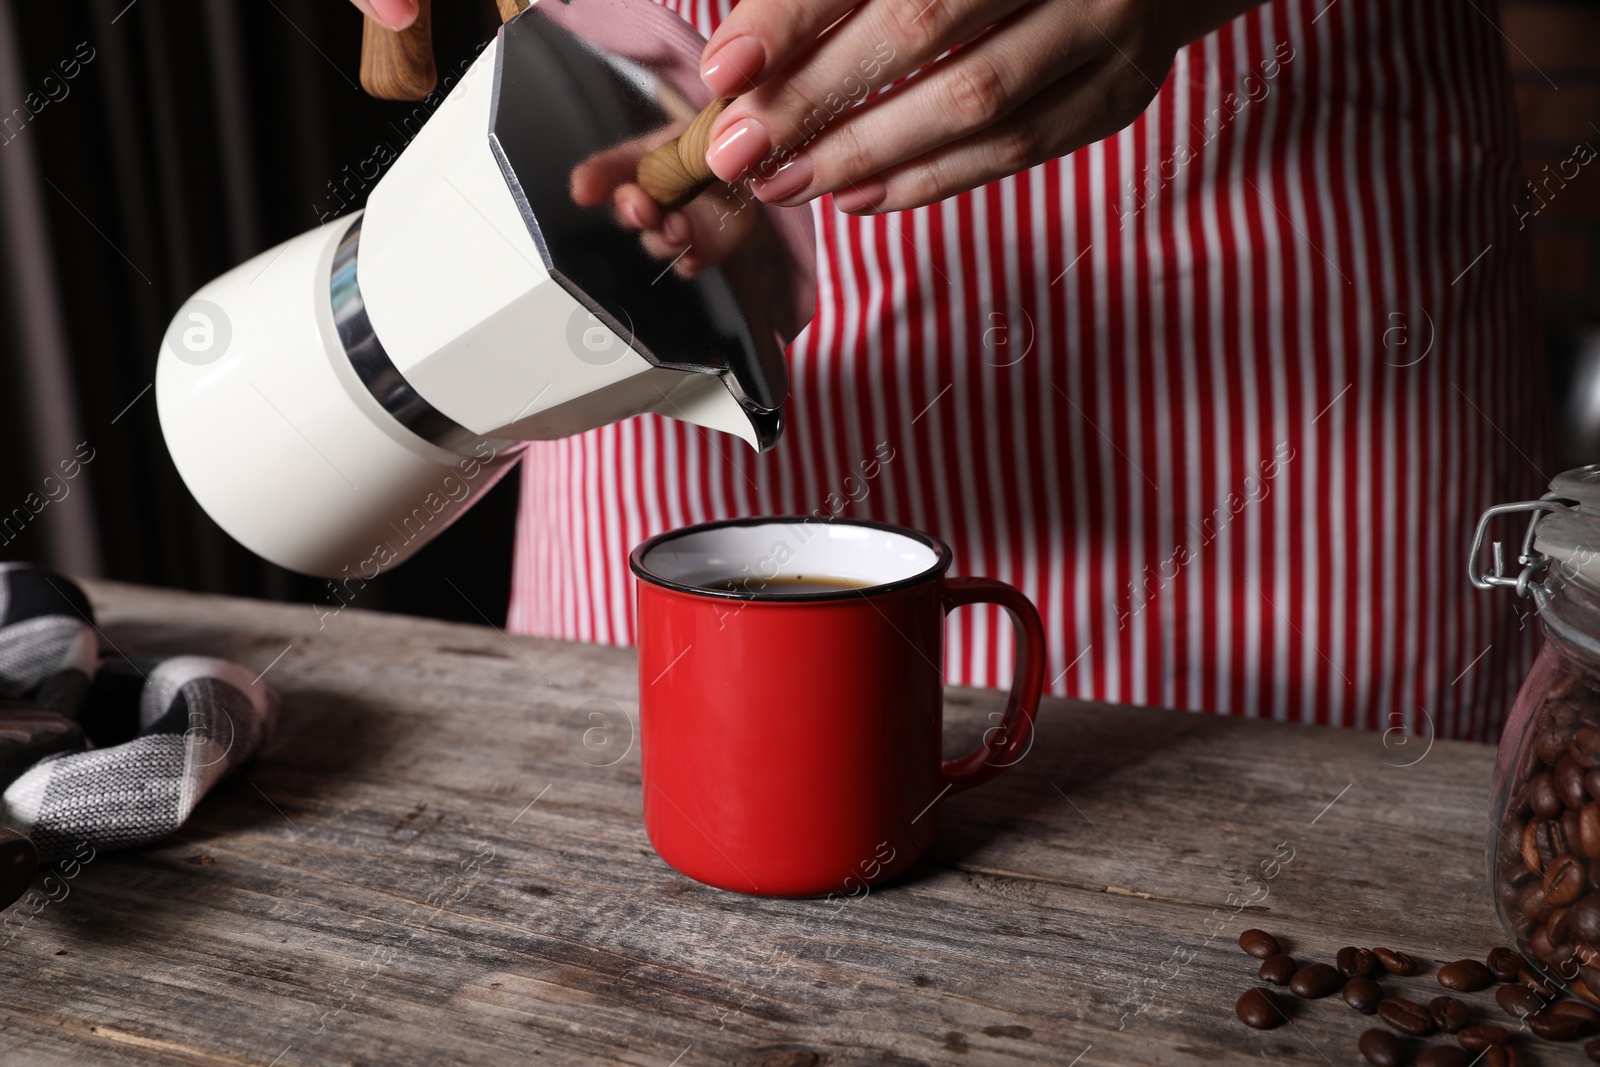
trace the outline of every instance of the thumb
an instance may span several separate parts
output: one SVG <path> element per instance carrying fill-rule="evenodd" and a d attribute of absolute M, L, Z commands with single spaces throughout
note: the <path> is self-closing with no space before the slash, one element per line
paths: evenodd
<path fill-rule="evenodd" d="M 352 0 L 362 12 L 376 21 L 396 31 L 401 31 L 411 26 L 418 17 L 418 0 Z"/>

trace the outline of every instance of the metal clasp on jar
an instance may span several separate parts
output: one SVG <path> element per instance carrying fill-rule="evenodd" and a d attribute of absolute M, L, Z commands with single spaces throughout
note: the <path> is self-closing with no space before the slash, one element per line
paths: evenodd
<path fill-rule="evenodd" d="M 1551 560 L 1533 548 L 1537 528 L 1541 520 L 1550 513 L 1573 510 L 1574 505 L 1549 493 L 1539 500 L 1516 502 L 1493 506 L 1482 513 L 1477 525 L 1468 560 L 1468 576 L 1474 587 L 1485 590 L 1501 587 L 1513 587 L 1519 596 L 1532 596 L 1532 586 L 1539 583 Z M 1500 515 L 1524 513 L 1531 514 L 1516 563 L 1522 568 L 1514 578 L 1508 575 L 1504 559 L 1502 542 L 1496 540 L 1491 543 L 1492 570 L 1479 571 L 1479 558 L 1491 522 Z"/>

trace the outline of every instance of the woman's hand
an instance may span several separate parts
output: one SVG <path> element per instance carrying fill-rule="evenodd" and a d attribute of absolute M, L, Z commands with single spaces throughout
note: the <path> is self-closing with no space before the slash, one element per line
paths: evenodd
<path fill-rule="evenodd" d="M 1031 167 L 1113 134 L 1133 121 L 1155 96 L 1178 48 L 1255 5 L 1256 0 L 741 0 L 702 53 L 702 78 L 715 95 L 738 97 L 713 127 L 708 163 L 725 182 L 753 178 L 755 195 L 768 202 L 794 206 L 831 191 L 838 207 L 847 212 L 891 211 L 925 205 Z M 917 76 L 857 106 L 868 94 L 915 72 Z"/>

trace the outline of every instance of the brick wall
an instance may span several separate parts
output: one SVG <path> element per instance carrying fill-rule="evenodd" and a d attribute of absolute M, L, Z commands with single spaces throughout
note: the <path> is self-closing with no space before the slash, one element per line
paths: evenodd
<path fill-rule="evenodd" d="M 1589 153 L 1600 152 L 1600 0 L 1501 0 L 1501 20 L 1513 76 L 1526 175 L 1533 184 L 1526 210 L 1556 394 L 1554 399 L 1562 413 L 1565 461 L 1570 464 L 1600 461 L 1600 426 L 1596 426 L 1595 403 L 1576 394 L 1594 392 L 1600 348 L 1600 157 L 1581 164 Z"/>

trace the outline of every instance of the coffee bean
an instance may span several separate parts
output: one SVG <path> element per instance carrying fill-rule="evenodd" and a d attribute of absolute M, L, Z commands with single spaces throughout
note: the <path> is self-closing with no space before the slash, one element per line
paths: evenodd
<path fill-rule="evenodd" d="M 1587 804 L 1578 809 L 1578 851 L 1589 859 L 1600 859 L 1600 803 L 1590 800 Z M 1588 771 L 1593 776 L 1600 777 L 1600 771 Z"/>
<path fill-rule="evenodd" d="M 1252 987 L 1240 996 L 1236 1004 L 1236 1013 L 1239 1019 L 1248 1026 L 1257 1029 L 1270 1029 L 1281 1025 L 1286 1019 L 1275 994 L 1266 988 Z"/>
<path fill-rule="evenodd" d="M 1518 980 L 1521 985 L 1544 1000 L 1554 999 L 1559 992 L 1546 974 L 1530 966 L 1524 969 L 1519 973 Z"/>
<path fill-rule="evenodd" d="M 1270 934 L 1258 929 L 1248 929 L 1239 935 L 1239 945 L 1249 955 L 1262 959 L 1283 953 L 1279 941 Z"/>
<path fill-rule="evenodd" d="M 1533 832 L 1534 849 L 1539 862 L 1539 872 L 1541 876 L 1555 858 L 1570 851 L 1566 844 L 1564 830 L 1559 820 L 1552 819 L 1534 822 L 1529 824 Z"/>
<path fill-rule="evenodd" d="M 1407 1046 L 1402 1040 L 1389 1031 L 1378 1029 L 1370 1029 L 1362 1034 L 1358 1043 L 1358 1048 L 1362 1056 L 1375 1067 L 1402 1067 L 1409 1059 Z"/>
<path fill-rule="evenodd" d="M 1595 966 L 1581 966 L 1578 970 L 1578 981 L 1573 982 L 1573 990 L 1580 993 L 1585 992 L 1589 993 L 1589 997 L 1583 997 L 1593 1003 L 1600 999 L 1600 969 Z"/>
<path fill-rule="evenodd" d="M 1486 965 L 1475 959 L 1461 959 L 1441 966 L 1437 974 L 1437 980 L 1442 986 L 1456 991 L 1473 992 L 1487 988 L 1494 983 L 1494 975 Z"/>
<path fill-rule="evenodd" d="M 1588 1042 L 1584 1045 L 1584 1050 L 1588 1058 L 1592 1061 L 1600 1063 L 1600 1039 L 1596 1039 Z"/>
<path fill-rule="evenodd" d="M 1553 1014 L 1569 1016 L 1584 1020 L 1600 1030 L 1600 1012 L 1586 1004 L 1568 1000 L 1558 1002 L 1550 1006 L 1547 1011 Z"/>
<path fill-rule="evenodd" d="M 1569 928 L 1573 935 L 1592 946 L 1600 946 L 1600 896 L 1589 894 L 1572 903 L 1569 914 Z"/>
<path fill-rule="evenodd" d="M 1509 911 L 1514 912 L 1522 890 L 1529 883 L 1537 880 L 1537 876 L 1522 862 L 1520 852 L 1515 854 L 1515 862 L 1503 857 L 1499 862 L 1501 866 L 1500 881 L 1497 894 L 1503 906 Z"/>
<path fill-rule="evenodd" d="M 1408 976 L 1414 974 L 1416 970 L 1416 964 L 1409 956 L 1402 952 L 1383 947 L 1379 947 L 1372 950 L 1385 970 L 1389 973 L 1399 976 Z"/>
<path fill-rule="evenodd" d="M 1586 725 L 1578 728 L 1568 752 L 1571 758 L 1582 767 L 1589 769 L 1600 767 L 1600 731 L 1591 726 Z"/>
<path fill-rule="evenodd" d="M 1290 978 L 1289 989 L 1297 996 L 1308 999 L 1314 999 L 1324 997 L 1341 989 L 1345 980 L 1334 967 L 1321 963 L 1312 963 L 1302 967 Z"/>
<path fill-rule="evenodd" d="M 1521 984 L 1500 986 L 1495 994 L 1496 1001 L 1505 1013 L 1516 1018 L 1522 1019 L 1543 1009 L 1546 1002 Z"/>
<path fill-rule="evenodd" d="M 1345 984 L 1342 991 L 1343 998 L 1348 1005 L 1364 1015 L 1371 1015 L 1375 1013 L 1378 1005 L 1385 996 L 1381 987 L 1373 978 L 1358 975 L 1349 979 Z"/>
<path fill-rule="evenodd" d="M 1544 856 L 1539 855 L 1539 827 L 1545 823 L 1535 819 L 1522 829 L 1522 863 L 1530 870 L 1537 875 L 1544 873 Z"/>
<path fill-rule="evenodd" d="M 1486 1024 L 1481 1024 L 1464 1028 L 1455 1035 L 1462 1048 L 1475 1052 L 1480 1052 L 1496 1044 L 1500 1044 L 1510 1039 L 1510 1033 L 1502 1027 Z"/>
<path fill-rule="evenodd" d="M 1383 969 L 1374 953 L 1368 949 L 1352 947 L 1346 947 L 1339 950 L 1336 956 L 1336 966 L 1340 973 L 1347 977 L 1358 976 L 1370 977 L 1380 973 Z"/>
<path fill-rule="evenodd" d="M 1569 853 L 1556 857 L 1546 869 L 1544 879 L 1545 894 L 1549 903 L 1557 907 L 1568 905 L 1584 894 L 1587 881 L 1587 869 L 1584 861 Z"/>
<path fill-rule="evenodd" d="M 1545 930 L 1547 938 L 1554 947 L 1570 942 L 1570 908 L 1563 907 L 1555 910 L 1545 924 Z"/>
<path fill-rule="evenodd" d="M 1555 946 L 1551 941 L 1545 926 L 1541 924 L 1532 929 L 1528 937 L 1528 947 L 1532 955 L 1537 962 L 1548 965 L 1552 963 L 1555 952 Z"/>
<path fill-rule="evenodd" d="M 1520 854 L 1526 867 L 1536 873 L 1542 873 L 1544 863 L 1539 846 L 1538 836 L 1540 827 L 1546 824 L 1536 819 L 1525 826 L 1521 836 Z"/>
<path fill-rule="evenodd" d="M 1590 770 L 1585 773 L 1584 782 L 1586 791 L 1590 797 L 1596 800 L 1600 800 L 1600 770 Z"/>
<path fill-rule="evenodd" d="M 1421 1037 L 1432 1033 L 1436 1027 L 1433 1017 L 1427 1008 L 1403 998 L 1389 997 L 1380 1002 L 1377 1013 L 1382 1020 L 1396 1030 L 1411 1036 Z"/>
<path fill-rule="evenodd" d="M 1593 993 L 1593 988 L 1587 981 L 1577 980 L 1572 983 L 1569 988 L 1573 994 L 1593 1006 L 1600 1007 L 1600 994 Z"/>
<path fill-rule="evenodd" d="M 1298 968 L 1298 964 L 1288 955 L 1280 953 L 1269 957 L 1262 962 L 1258 975 L 1260 979 L 1274 985 L 1286 986 Z"/>
<path fill-rule="evenodd" d="M 1548 1009 L 1528 1016 L 1526 1020 L 1528 1026 L 1537 1035 L 1548 1040 L 1560 1042 L 1568 1042 L 1592 1035 L 1596 1032 L 1597 1027 L 1594 1020 L 1567 1014 L 1556 1013 Z"/>
<path fill-rule="evenodd" d="M 1556 791 L 1553 776 L 1547 772 L 1541 772 L 1529 780 L 1527 787 L 1528 801 L 1536 814 L 1543 819 L 1555 817 L 1562 811 L 1563 803 Z"/>
<path fill-rule="evenodd" d="M 1548 764 L 1554 764 L 1565 751 L 1571 740 L 1573 731 L 1552 725 L 1539 733 L 1535 749 L 1540 760 Z"/>
<path fill-rule="evenodd" d="M 1586 769 L 1573 759 L 1570 753 L 1563 755 L 1557 762 L 1552 775 L 1555 792 L 1564 805 L 1575 808 L 1582 806 L 1588 798 L 1583 781 L 1584 773 Z"/>
<path fill-rule="evenodd" d="M 1447 1045 L 1440 1045 L 1425 1049 L 1419 1053 L 1414 1061 L 1417 1067 L 1469 1067 L 1476 1060 L 1472 1054 L 1458 1047 Z"/>
<path fill-rule="evenodd" d="M 1429 1002 L 1429 1011 L 1437 1027 L 1445 1033 L 1453 1034 L 1465 1027 L 1470 1019 L 1470 1011 L 1466 1004 L 1456 998 L 1448 996 L 1438 996 Z"/>
<path fill-rule="evenodd" d="M 1518 1050 L 1508 1044 L 1493 1045 L 1483 1054 L 1480 1062 L 1482 1067 L 1524 1067 L 1526 1062 Z"/>
<path fill-rule="evenodd" d="M 1519 888 L 1536 879 L 1537 875 L 1524 864 L 1518 862 L 1506 868 L 1503 878 L 1507 884 L 1513 887 Z"/>
<path fill-rule="evenodd" d="M 1533 881 L 1524 886 L 1518 899 L 1515 911 L 1531 922 L 1545 922 L 1555 909 L 1547 899 L 1542 881 Z"/>
<path fill-rule="evenodd" d="M 1502 982 L 1516 981 L 1518 972 L 1527 966 L 1526 960 L 1513 949 L 1506 947 L 1496 947 L 1488 955 L 1485 963 L 1497 979 Z M 1596 902 L 1597 922 L 1600 922 L 1600 902 Z"/>

